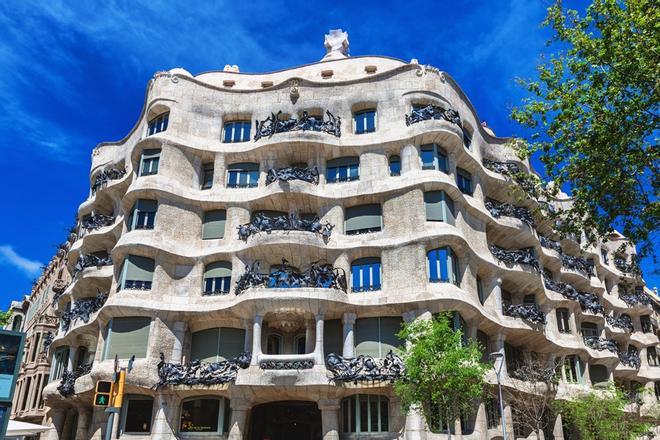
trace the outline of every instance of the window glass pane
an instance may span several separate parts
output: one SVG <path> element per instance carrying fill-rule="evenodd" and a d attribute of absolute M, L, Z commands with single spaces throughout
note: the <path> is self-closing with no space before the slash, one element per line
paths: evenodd
<path fill-rule="evenodd" d="M 126 317 L 124 318 L 113 318 L 110 322 L 105 349 L 105 354 L 104 359 L 114 359 L 115 355 L 122 359 L 129 359 L 133 354 L 138 358 L 142 358 L 146 357 L 148 343 L 151 318 L 145 317 Z"/>
<path fill-rule="evenodd" d="M 205 212 L 202 233 L 202 239 L 219 239 L 223 238 L 224 234 L 226 219 L 226 210 L 214 210 Z"/>
<path fill-rule="evenodd" d="M 125 267 L 124 270 L 124 287 L 128 288 L 132 287 L 126 282 L 131 281 L 139 281 L 151 283 L 153 278 L 154 266 L 155 265 L 154 260 L 146 257 L 131 255 L 129 255 L 124 262 Z M 150 287 L 150 283 L 148 286 L 142 286 L 145 288 Z"/>
<path fill-rule="evenodd" d="M 324 352 L 326 355 L 332 353 L 339 354 L 341 355 L 343 351 L 343 326 L 341 320 L 337 319 L 324 321 Z"/>
<path fill-rule="evenodd" d="M 400 157 L 398 156 L 391 156 L 389 159 L 389 163 L 390 175 L 393 176 L 399 176 L 401 173 L 401 164 Z"/>
<path fill-rule="evenodd" d="M 365 114 L 366 121 L 366 130 L 367 132 L 371 132 L 375 131 L 375 111 L 370 111 Z"/>
<path fill-rule="evenodd" d="M 422 169 L 435 169 L 434 161 L 435 155 L 433 146 L 430 147 L 422 147 L 421 152 Z"/>
<path fill-rule="evenodd" d="M 346 234 L 354 234 L 380 231 L 382 226 L 382 209 L 380 204 L 370 204 L 351 207 L 346 209 L 346 215 L 345 226 Z"/>
<path fill-rule="evenodd" d="M 355 326 L 355 356 L 363 355 L 370 356 L 375 358 L 379 358 L 379 327 L 378 318 L 365 318 L 361 319 L 357 319 Z"/>
<path fill-rule="evenodd" d="M 368 395 L 359 395 L 359 405 L 360 427 L 360 432 L 368 432 L 369 428 L 369 412 L 368 399 Z"/>
<path fill-rule="evenodd" d="M 126 408 L 126 416 L 124 430 L 127 433 L 150 433 L 152 416 L 153 400 L 151 399 L 129 399 Z"/>
<path fill-rule="evenodd" d="M 185 401 L 182 406 L 180 432 L 201 433 L 217 433 L 219 426 L 218 422 L 220 409 L 221 400 L 212 398 L 204 398 Z"/>

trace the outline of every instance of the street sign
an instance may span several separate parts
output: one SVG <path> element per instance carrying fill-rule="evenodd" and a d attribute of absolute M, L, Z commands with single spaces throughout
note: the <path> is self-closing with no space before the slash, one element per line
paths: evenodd
<path fill-rule="evenodd" d="M 94 398 L 94 406 L 105 407 L 109 406 L 111 403 L 111 399 L 113 388 L 112 382 L 108 381 L 98 381 L 96 385 L 96 390 Z"/>

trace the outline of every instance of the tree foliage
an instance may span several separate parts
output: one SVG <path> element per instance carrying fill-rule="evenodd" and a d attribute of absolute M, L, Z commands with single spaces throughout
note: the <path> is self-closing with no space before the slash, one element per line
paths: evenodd
<path fill-rule="evenodd" d="M 593 0 L 583 15 L 573 10 L 564 10 L 561 0 L 557 0 L 549 9 L 544 25 L 552 28 L 553 38 L 548 44 L 555 48 L 554 54 L 537 68 L 538 78 L 534 80 L 519 80 L 531 96 L 512 112 L 512 118 L 533 131 L 530 142 L 517 142 L 519 152 L 525 157 L 538 152 L 548 176 L 555 184 L 542 188 L 552 197 L 561 188 L 568 187 L 575 204 L 553 214 L 561 232 L 568 234 L 586 232 L 590 241 L 608 236 L 614 224 L 627 237 L 640 245 L 640 254 L 651 255 L 660 220 L 660 205 L 657 200 L 660 183 L 660 154 L 657 145 L 660 116 L 660 8 L 655 0 Z"/>
<path fill-rule="evenodd" d="M 562 415 L 562 419 L 565 425 L 572 426 L 578 431 L 581 440 L 635 440 L 649 431 L 651 425 L 640 418 L 639 413 L 625 411 L 625 407 L 631 402 L 623 391 L 612 385 L 606 391 L 585 393 L 569 401 L 555 401 L 555 407 Z"/>
<path fill-rule="evenodd" d="M 406 367 L 406 376 L 395 384 L 395 390 L 402 400 L 402 406 L 407 410 L 413 408 L 421 410 L 427 421 L 437 419 L 439 414 L 450 426 L 457 419 L 472 412 L 475 400 L 483 398 L 485 394 L 484 374 L 490 366 L 481 362 L 482 353 L 476 342 L 470 341 L 465 345 L 461 330 L 454 331 L 451 324 L 451 314 L 444 313 L 431 320 L 418 320 L 404 325 L 399 337 L 408 342 L 401 355 Z"/>
<path fill-rule="evenodd" d="M 0 327 L 3 327 L 9 323 L 13 314 L 11 309 L 4 312 L 0 312 Z"/>

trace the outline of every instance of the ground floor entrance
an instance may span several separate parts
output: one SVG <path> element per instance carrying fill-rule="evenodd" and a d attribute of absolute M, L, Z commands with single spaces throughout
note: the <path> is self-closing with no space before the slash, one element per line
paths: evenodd
<path fill-rule="evenodd" d="M 280 401 L 259 405 L 252 408 L 250 418 L 249 440 L 318 440 L 322 439 L 321 426 L 321 413 L 316 403 L 304 401 Z"/>

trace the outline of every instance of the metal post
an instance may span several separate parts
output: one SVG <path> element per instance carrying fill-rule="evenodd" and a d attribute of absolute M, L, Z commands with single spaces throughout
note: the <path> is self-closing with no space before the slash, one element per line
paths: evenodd
<path fill-rule="evenodd" d="M 113 407 L 109 407 L 104 411 L 109 413 L 109 417 L 107 423 L 105 435 L 105 440 L 111 440 L 112 438 L 112 433 L 114 422 L 114 415 L 118 412 L 117 408 Z"/>
<path fill-rule="evenodd" d="M 503 440 L 507 440 L 506 423 L 505 418 L 503 397 L 502 392 L 501 380 L 500 376 L 502 367 L 504 362 L 504 355 L 500 352 L 494 352 L 489 355 L 489 359 L 494 360 L 493 369 L 496 375 L 498 385 L 499 397 L 499 402 L 501 417 L 502 430 L 503 436 Z M 499 360 L 499 368 L 495 368 L 495 362 Z"/>

